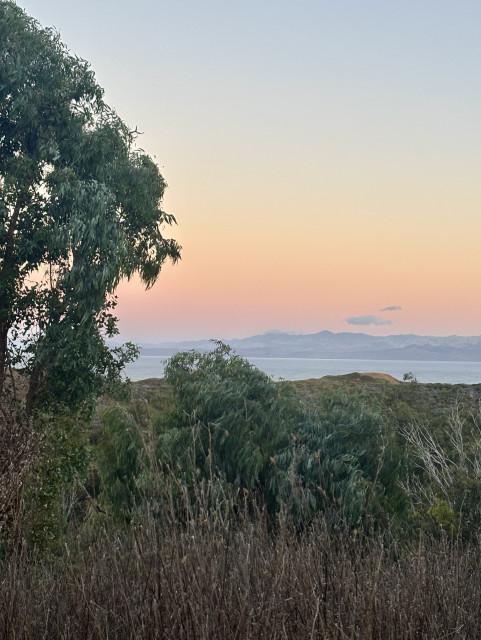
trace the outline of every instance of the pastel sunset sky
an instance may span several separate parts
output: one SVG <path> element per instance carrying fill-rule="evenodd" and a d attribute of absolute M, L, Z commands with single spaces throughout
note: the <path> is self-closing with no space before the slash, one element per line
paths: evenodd
<path fill-rule="evenodd" d="M 137 281 L 122 283 L 118 291 L 121 339 L 139 341 L 240 337 L 275 329 L 310 333 L 322 330 L 363 332 L 381 335 L 397 333 L 479 335 L 481 331 L 481 2 L 477 0 L 362 0 L 136 0 L 21 0 L 17 3 L 46 26 L 55 26 L 72 52 L 90 62 L 108 102 L 131 127 L 141 130 L 140 146 L 155 157 L 169 185 L 163 207 L 177 218 L 178 226 L 164 230 L 183 245 L 183 259 L 177 266 L 167 265 L 156 285 L 146 293 Z"/>

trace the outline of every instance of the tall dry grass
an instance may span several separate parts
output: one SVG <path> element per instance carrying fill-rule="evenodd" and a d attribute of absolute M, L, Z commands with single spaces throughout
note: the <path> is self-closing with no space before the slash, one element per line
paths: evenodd
<path fill-rule="evenodd" d="M 321 521 L 299 535 L 281 514 L 274 525 L 260 509 L 243 509 L 231 499 L 218 497 L 213 501 L 209 484 L 202 485 L 196 503 L 180 492 L 177 501 L 163 495 L 161 511 L 147 510 L 127 531 L 108 532 L 107 527 L 88 544 L 85 537 L 69 545 L 61 557 L 35 560 L 21 547 L 0 563 L 0 637 L 11 639 L 174 639 L 217 640 L 236 639 L 404 639 L 481 638 L 481 568 L 479 550 L 474 546 L 463 547 L 454 540 L 420 540 L 410 548 L 402 548 L 385 537 L 369 536 Z"/>
<path fill-rule="evenodd" d="M 21 508 L 21 501 L 24 481 L 29 471 L 33 468 L 38 456 L 40 440 L 39 434 L 35 431 L 32 421 L 26 414 L 24 409 L 14 396 L 9 393 L 4 393 L 0 402 L 0 535 L 4 543 L 8 540 L 8 545 L 14 544 L 19 534 L 19 523 Z"/>

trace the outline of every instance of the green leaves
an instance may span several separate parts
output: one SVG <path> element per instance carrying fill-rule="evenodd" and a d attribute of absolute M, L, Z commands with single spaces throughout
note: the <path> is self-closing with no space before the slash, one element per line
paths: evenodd
<path fill-rule="evenodd" d="M 166 368 L 166 380 L 172 384 L 178 408 L 177 428 L 184 431 L 184 437 L 179 443 L 189 440 L 194 428 L 196 444 L 195 463 L 204 474 L 210 473 L 212 468 L 229 482 L 246 489 L 261 489 L 268 494 L 273 469 L 272 458 L 289 443 L 288 429 L 297 419 L 298 405 L 267 376 L 244 359 L 232 354 L 228 346 L 218 342 L 213 351 L 207 353 L 185 352 L 172 356 Z M 172 455 L 176 456 L 180 452 L 173 450 Z"/>
<path fill-rule="evenodd" d="M 334 514 L 354 524 L 374 511 L 391 510 L 384 498 L 385 488 L 395 492 L 395 474 L 384 470 L 384 456 L 391 458 L 392 452 L 379 414 L 369 408 L 358 398 L 341 395 L 332 395 L 318 408 L 307 413 L 288 385 L 278 385 L 243 358 L 232 354 L 229 347 L 218 342 L 210 353 L 184 352 L 171 358 L 166 368 L 166 378 L 172 385 L 178 408 L 175 418 L 177 439 L 165 439 L 167 454 L 181 462 L 180 467 L 207 476 L 213 472 L 230 483 L 246 489 L 259 491 L 271 510 L 276 510 L 284 502 L 297 522 L 304 522 L 312 518 L 317 511 Z"/>
<path fill-rule="evenodd" d="M 135 146 L 136 135 L 103 100 L 103 91 L 97 84 L 88 63 L 70 54 L 54 31 L 43 29 L 14 3 L 9 1 L 0 3 L 0 397 L 7 359 L 8 336 L 15 333 L 17 350 L 20 336 L 31 377 L 29 411 L 42 395 L 75 406 L 102 391 L 101 378 L 118 369 L 115 356 L 109 357 L 102 337 L 114 334 L 115 318 L 109 313 L 110 298 L 121 278 L 139 274 L 147 288 L 154 284 L 166 260 L 178 261 L 181 249 L 176 241 L 163 237 L 163 226 L 175 223 L 175 219 L 163 211 L 161 204 L 166 184 L 154 162 Z M 51 384 L 62 376 L 77 387 L 78 393 L 72 393 L 67 384 Z"/>

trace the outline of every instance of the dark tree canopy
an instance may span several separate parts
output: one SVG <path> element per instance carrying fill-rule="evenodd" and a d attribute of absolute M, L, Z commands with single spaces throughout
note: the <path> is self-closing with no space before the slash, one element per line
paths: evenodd
<path fill-rule="evenodd" d="M 114 291 L 120 280 L 137 273 L 148 288 L 155 282 L 165 261 L 180 259 L 180 248 L 176 241 L 162 236 L 162 227 L 176 220 L 160 208 L 166 185 L 153 160 L 135 146 L 136 136 L 104 101 L 102 92 L 87 62 L 70 54 L 54 30 L 44 29 L 13 2 L 3 0 L 0 4 L 0 401 L 5 390 L 7 371 L 13 364 L 22 367 L 29 374 L 28 407 L 30 412 L 40 398 L 50 397 L 74 406 L 101 391 L 104 380 L 118 374 L 128 354 L 120 350 L 110 351 L 104 340 L 116 334 L 116 318 L 111 314 L 115 304 Z"/>

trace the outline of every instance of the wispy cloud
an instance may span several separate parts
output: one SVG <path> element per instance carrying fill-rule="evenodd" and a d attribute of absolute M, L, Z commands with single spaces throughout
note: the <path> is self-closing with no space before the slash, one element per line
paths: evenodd
<path fill-rule="evenodd" d="M 373 315 L 362 315 L 358 316 L 354 316 L 345 319 L 347 323 L 353 325 L 386 325 L 393 324 L 391 320 L 384 319 Z"/>
<path fill-rule="evenodd" d="M 388 306 L 379 310 L 382 312 L 389 311 L 393 311 L 402 310 L 402 307 L 397 305 L 391 305 L 393 306 Z"/>

